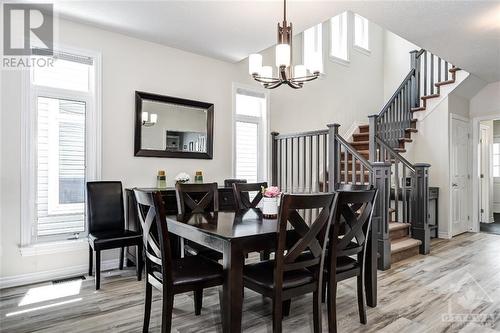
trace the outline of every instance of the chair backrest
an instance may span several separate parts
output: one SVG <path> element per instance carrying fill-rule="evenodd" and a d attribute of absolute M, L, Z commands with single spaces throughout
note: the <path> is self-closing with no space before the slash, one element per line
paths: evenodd
<path fill-rule="evenodd" d="M 122 183 L 119 181 L 97 181 L 93 182 L 87 182 L 87 201 L 88 229 L 89 233 L 95 232 L 114 231 L 124 230 L 125 226 L 124 213 L 124 202 L 122 188 Z"/>
<path fill-rule="evenodd" d="M 162 198 L 160 192 L 149 193 L 134 189 L 134 193 L 136 201 L 139 220 L 141 224 L 143 235 L 144 252 L 146 259 L 146 273 L 151 274 L 155 271 L 159 271 L 162 275 L 164 283 L 172 284 L 172 273 L 170 268 L 172 267 L 172 256 L 167 224 L 165 219 L 166 213 Z"/>
<path fill-rule="evenodd" d="M 224 182 L 224 187 L 228 188 L 232 188 L 233 184 L 236 183 L 247 183 L 247 180 L 245 179 L 225 179 Z"/>
<path fill-rule="evenodd" d="M 338 191 L 338 200 L 337 205 L 334 210 L 332 234 L 330 237 L 331 253 L 335 253 L 335 257 L 342 256 L 350 256 L 365 253 L 368 234 L 371 227 L 371 222 L 377 194 L 377 189 L 373 189 L 345 191 Z"/>
<path fill-rule="evenodd" d="M 192 213 L 215 212 L 219 211 L 218 198 L 218 187 L 217 183 L 188 184 L 176 183 L 176 194 L 178 210 L 178 213 L 182 215 Z"/>
<path fill-rule="evenodd" d="M 316 268 L 321 271 L 323 263 L 325 251 L 325 246 L 328 239 L 329 232 L 329 228 L 331 221 L 332 203 L 336 195 L 333 193 L 324 193 L 320 194 L 285 194 L 282 196 L 278 219 L 278 242 L 275 257 L 275 287 L 282 289 L 283 272 L 303 268 Z M 299 211 L 305 212 L 318 209 L 319 211 L 318 216 L 310 225 L 306 224 Z M 287 230 L 288 222 L 299 237 L 292 244 L 287 244 Z M 303 256 L 303 251 L 309 250 L 307 256 Z"/>
<path fill-rule="evenodd" d="M 256 208 L 259 203 L 262 199 L 263 196 L 261 191 L 262 187 L 267 188 L 267 182 L 261 182 L 259 183 L 233 183 L 233 190 L 236 203 L 239 210 L 243 210 L 252 208 Z M 250 202 L 250 197 L 249 192 L 256 192 L 257 192 L 256 196 Z"/>

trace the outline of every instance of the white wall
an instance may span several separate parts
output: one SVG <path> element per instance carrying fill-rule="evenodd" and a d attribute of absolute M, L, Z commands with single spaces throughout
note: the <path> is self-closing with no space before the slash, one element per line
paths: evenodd
<path fill-rule="evenodd" d="M 384 31 L 384 74 L 384 101 L 386 101 L 390 98 L 409 72 L 411 67 L 410 54 L 409 52 L 413 50 L 420 50 L 420 48 L 414 44 L 385 29 Z"/>
<path fill-rule="evenodd" d="M 488 116 L 493 115 L 500 115 L 500 81 L 496 81 L 487 85 L 478 92 L 470 101 L 470 116 L 471 118 Z"/>
<path fill-rule="evenodd" d="M 124 187 L 155 185 L 155 176 L 158 169 L 166 169 L 168 182 L 172 186 L 175 175 L 182 171 L 192 174 L 197 170 L 203 170 L 206 181 L 220 181 L 231 176 L 231 150 L 228 144 L 231 133 L 231 86 L 236 67 L 232 64 L 193 54 L 94 28 L 61 20 L 59 28 L 60 42 L 78 48 L 102 51 L 102 179 L 122 180 Z M 143 91 L 215 103 L 214 160 L 196 160 L 134 157 L 134 114 L 135 110 L 134 95 L 135 90 Z M 19 251 L 20 235 L 20 180 L 20 145 L 21 129 L 20 118 L 22 101 L 20 92 L 22 88 L 20 73 L 15 71 L 2 72 L 2 82 L 1 143 L 1 176 L 2 180 L 1 197 L 1 242 L 0 277 L 30 273 L 86 264 L 88 259 L 87 251 L 69 252 L 55 255 L 21 256 Z M 110 253 L 102 259 L 112 258 L 114 253 Z"/>

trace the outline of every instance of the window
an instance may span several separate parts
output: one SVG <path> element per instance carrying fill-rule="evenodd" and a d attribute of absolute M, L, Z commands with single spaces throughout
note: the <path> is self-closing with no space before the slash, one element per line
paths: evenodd
<path fill-rule="evenodd" d="M 369 23 L 367 19 L 357 14 L 354 14 L 354 46 L 358 47 L 366 51 L 369 51 Z"/>
<path fill-rule="evenodd" d="M 254 182 L 266 180 L 266 176 L 267 154 L 266 150 L 267 134 L 267 92 L 260 92 L 236 87 L 234 97 L 234 177 L 240 179 L 245 179 L 249 182 Z"/>
<path fill-rule="evenodd" d="M 334 17 L 330 19 L 331 39 L 331 47 L 330 54 L 334 59 L 338 59 L 344 62 L 349 62 L 348 49 L 348 31 L 347 26 L 348 14 L 349 13 L 345 12 Z"/>
<path fill-rule="evenodd" d="M 493 146 L 493 177 L 500 177 L 500 143 L 494 143 Z"/>
<path fill-rule="evenodd" d="M 25 170 L 26 186 L 23 191 L 26 200 L 24 209 L 22 245 L 26 246 L 39 241 L 61 240 L 78 238 L 86 234 L 85 209 L 85 182 L 98 178 L 100 148 L 99 147 L 100 137 L 98 130 L 98 110 L 96 82 L 98 64 L 96 55 L 85 55 L 54 50 L 55 61 L 53 67 L 32 67 L 30 75 L 28 93 L 30 107 L 25 120 L 26 133 L 25 144 L 26 150 L 24 160 L 28 162 Z"/>
<path fill-rule="evenodd" d="M 323 74 L 323 60 L 322 37 L 322 23 L 315 26 L 304 31 L 303 38 L 303 53 L 304 59 L 303 59 L 305 67 L 311 72 L 312 72 L 318 69 Z"/>

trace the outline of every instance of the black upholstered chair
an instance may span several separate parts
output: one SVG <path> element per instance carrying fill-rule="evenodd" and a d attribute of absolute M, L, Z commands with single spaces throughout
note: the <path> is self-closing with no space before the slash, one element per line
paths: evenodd
<path fill-rule="evenodd" d="M 123 270 L 124 252 L 124 247 L 131 246 L 137 246 L 137 278 L 141 281 L 142 265 L 142 237 L 140 233 L 125 229 L 124 208 L 122 186 L 121 182 L 117 181 L 99 181 L 95 182 L 87 182 L 87 200 L 89 255 L 89 276 L 92 276 L 93 260 L 93 252 L 96 252 L 95 269 L 96 273 L 95 280 L 95 284 L 96 290 L 100 289 L 100 269 L 101 251 L 111 249 L 120 248 L 120 257 L 119 268 Z"/>
<path fill-rule="evenodd" d="M 273 303 L 273 333 L 282 332 L 282 323 L 284 302 L 301 295 L 313 293 L 313 307 L 314 329 L 315 333 L 321 332 L 321 305 L 320 292 L 322 284 L 324 259 L 331 220 L 331 209 L 335 194 L 331 193 L 324 194 L 286 194 L 282 197 L 278 220 L 278 230 L 275 259 L 246 265 L 244 269 L 244 286 L 272 299 Z M 308 225 L 299 213 L 317 209 L 320 210 L 315 220 Z M 287 229 L 289 224 L 298 236 L 293 244 L 286 244 L 289 240 Z"/>
<path fill-rule="evenodd" d="M 185 215 L 193 213 L 209 213 L 218 212 L 219 208 L 218 199 L 218 187 L 217 183 L 212 183 L 188 184 L 176 183 L 176 195 L 178 211 L 178 215 Z M 222 254 L 196 243 L 182 239 L 181 241 L 183 245 L 184 253 L 192 255 L 201 255 L 215 261 L 222 259 Z"/>
<path fill-rule="evenodd" d="M 203 294 L 203 289 L 223 284 L 223 271 L 222 266 L 200 256 L 186 256 L 185 258 L 173 259 L 171 251 L 168 228 L 165 218 L 165 209 L 159 192 L 149 193 L 134 190 L 139 218 L 143 232 L 143 241 L 146 260 L 146 279 L 145 308 L 143 328 L 143 332 L 148 332 L 151 311 L 152 295 L 152 286 L 161 291 L 162 295 L 162 320 L 161 329 L 162 333 L 170 332 L 171 328 L 174 295 L 190 291 L 194 291 L 194 303 L 196 316 L 201 313 Z"/>
<path fill-rule="evenodd" d="M 238 210 L 244 210 L 252 208 L 256 208 L 259 203 L 262 200 L 263 196 L 261 191 L 262 187 L 267 188 L 267 182 L 262 182 L 258 183 L 233 183 L 233 191 Z M 250 202 L 250 192 L 257 192 L 254 198 Z"/>
<path fill-rule="evenodd" d="M 245 179 L 225 179 L 224 182 L 224 187 L 228 188 L 232 188 L 233 184 L 236 183 L 247 183 L 247 180 Z"/>
<path fill-rule="evenodd" d="M 377 190 L 358 186 L 344 187 L 338 191 L 337 204 L 334 208 L 332 228 L 328 249 L 328 265 L 325 265 L 325 283 L 327 283 L 328 319 L 329 332 L 337 332 L 336 317 L 336 297 L 337 283 L 344 280 L 355 277 L 357 278 L 357 293 L 360 322 L 366 325 L 365 290 L 364 285 L 366 250 L 367 242 L 371 226 L 371 221 L 377 194 Z"/>

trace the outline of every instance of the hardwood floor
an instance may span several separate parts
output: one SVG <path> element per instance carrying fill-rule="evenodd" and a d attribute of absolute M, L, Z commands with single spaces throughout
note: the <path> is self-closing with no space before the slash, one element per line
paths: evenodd
<path fill-rule="evenodd" d="M 355 280 L 340 283 L 337 298 L 339 324 L 339 332 L 459 332 L 500 332 L 500 236 L 486 233 L 467 233 L 450 240 L 434 240 L 430 255 L 413 257 L 394 264 L 390 270 L 379 273 L 379 303 L 377 308 L 368 308 L 368 325 L 359 324 L 357 310 Z M 82 281 L 56 284 L 46 283 L 0 290 L 0 332 L 52 332 L 56 333 L 99 332 L 141 332 L 143 316 L 143 282 L 136 281 L 134 268 L 130 268 L 123 271 L 104 272 L 101 277 L 101 290 L 95 292 L 92 277 Z M 183 294 L 175 297 L 172 332 L 221 332 L 218 290 L 213 288 L 205 291 L 203 307 L 201 316 L 194 316 L 193 294 Z M 245 332 L 271 332 L 270 302 L 254 292 L 245 289 L 243 328 Z M 310 296 L 293 300 L 290 316 L 284 320 L 283 332 L 312 332 L 312 304 Z M 160 323 L 160 305 L 158 293 L 154 293 L 154 298 L 150 332 L 158 332 Z M 323 331 L 327 332 L 326 315 L 323 319 Z M 468 315 L 469 321 L 460 321 L 461 315 Z"/>

